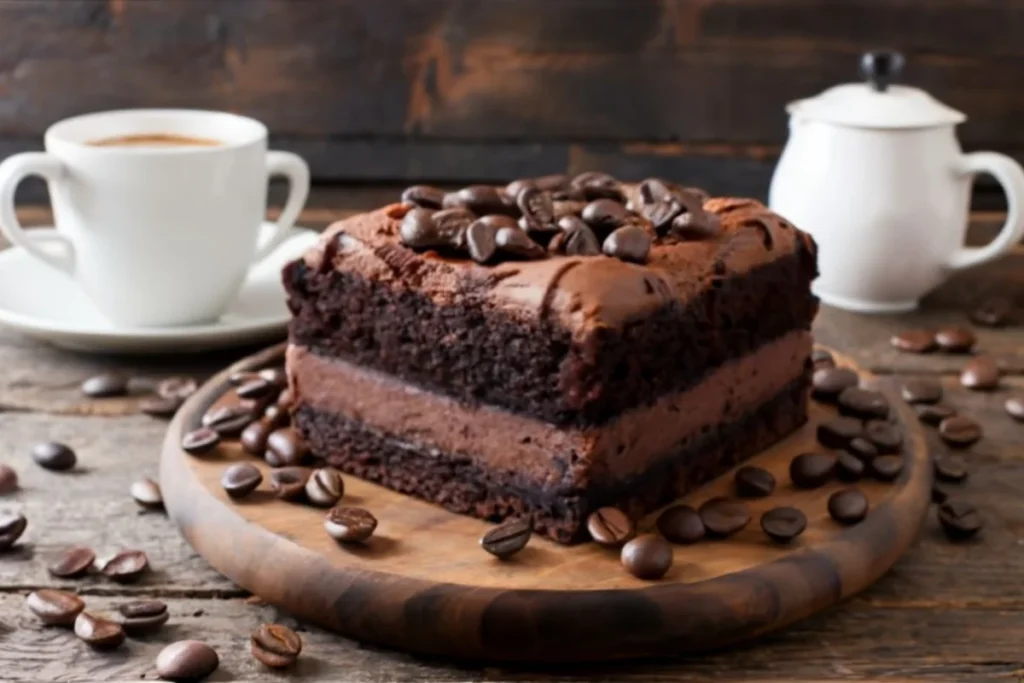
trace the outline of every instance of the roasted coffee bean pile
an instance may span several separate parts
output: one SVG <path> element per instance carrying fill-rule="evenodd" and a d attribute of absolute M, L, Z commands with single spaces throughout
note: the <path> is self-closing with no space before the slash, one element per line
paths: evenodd
<path fill-rule="evenodd" d="M 541 259 L 551 255 L 590 256 L 605 255 L 636 263 L 646 263 L 652 244 L 661 237 L 679 241 L 714 238 L 720 231 L 719 217 L 703 209 L 707 193 L 654 178 L 641 182 L 634 193 L 612 176 L 594 171 L 574 176 L 558 175 L 516 180 L 503 187 L 472 185 L 450 193 L 430 186 L 416 185 L 404 190 L 400 200 L 411 208 L 401 220 L 400 237 L 404 245 L 420 251 L 433 250 L 449 255 L 468 257 L 479 263 Z"/>

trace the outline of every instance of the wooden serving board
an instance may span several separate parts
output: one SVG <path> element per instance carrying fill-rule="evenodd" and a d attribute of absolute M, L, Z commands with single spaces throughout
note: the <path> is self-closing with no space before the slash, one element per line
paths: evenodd
<path fill-rule="evenodd" d="M 227 390 L 230 373 L 281 363 L 283 345 L 242 360 L 213 378 L 183 407 L 170 426 L 162 454 L 161 483 L 168 512 L 192 546 L 219 571 L 249 591 L 303 619 L 360 640 L 409 651 L 481 660 L 570 662 L 678 654 L 723 646 L 762 634 L 818 612 L 859 591 L 884 574 L 913 541 L 929 505 L 932 474 L 923 432 L 913 412 L 894 396 L 889 396 L 904 430 L 906 467 L 898 481 L 888 484 L 863 479 L 858 485 L 872 501 L 869 517 L 857 526 L 843 527 L 832 521 L 825 510 L 828 496 L 843 485 L 836 482 L 815 491 L 798 491 L 788 481 L 788 463 L 799 452 L 818 449 L 813 426 L 834 412 L 812 402 L 811 424 L 750 461 L 773 472 L 779 485 L 769 498 L 748 501 L 754 518 L 748 527 L 729 539 L 675 547 L 674 566 L 663 580 L 647 583 L 625 573 L 616 552 L 593 544 L 564 547 L 537 536 L 512 561 L 500 562 L 480 549 L 478 539 L 491 525 L 347 476 L 344 503 L 369 508 L 380 521 L 375 535 L 366 546 L 341 546 L 328 537 L 322 526 L 323 510 L 274 500 L 265 483 L 250 497 L 236 503 L 219 486 L 220 473 L 230 462 L 249 457 L 232 441 L 202 459 L 187 455 L 178 447 L 183 433 L 198 426 L 202 413 Z M 772 544 L 757 523 L 762 511 L 781 505 L 797 506 L 808 515 L 808 530 L 788 547 Z M 687 497 L 695 506 L 711 496 L 731 494 L 731 472 Z M 871 386 L 875 379 L 861 372 L 863 386 Z M 837 356 L 838 363 L 852 367 L 850 360 Z"/>

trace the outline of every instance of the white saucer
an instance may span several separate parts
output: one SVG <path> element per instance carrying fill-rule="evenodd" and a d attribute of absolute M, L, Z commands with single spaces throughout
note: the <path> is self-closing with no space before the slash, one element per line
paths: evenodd
<path fill-rule="evenodd" d="M 10 248 L 0 252 L 0 324 L 61 347 L 90 352 L 149 354 L 193 352 L 266 341 L 282 338 L 289 318 L 280 272 L 287 262 L 299 256 L 316 241 L 317 232 L 302 228 L 292 228 L 292 235 L 262 262 L 252 269 L 235 301 L 218 322 L 200 325 L 168 328 L 118 328 L 106 320 L 72 279 L 33 258 L 20 248 Z M 32 229 L 33 236 L 44 243 L 54 229 Z M 269 236 L 273 226 L 265 223 L 261 228 L 261 241 Z"/>

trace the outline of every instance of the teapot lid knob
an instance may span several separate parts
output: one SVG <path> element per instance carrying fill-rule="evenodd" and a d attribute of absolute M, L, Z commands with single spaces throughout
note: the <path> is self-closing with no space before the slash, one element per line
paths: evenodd
<path fill-rule="evenodd" d="M 862 74 L 875 91 L 884 92 L 893 81 L 897 79 L 905 63 L 904 57 L 901 52 L 890 50 L 880 50 L 878 51 L 870 51 L 863 54 L 860 65 Z"/>

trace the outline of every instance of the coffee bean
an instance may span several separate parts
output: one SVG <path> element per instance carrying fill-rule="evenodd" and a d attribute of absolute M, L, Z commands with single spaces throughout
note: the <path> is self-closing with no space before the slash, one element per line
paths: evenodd
<path fill-rule="evenodd" d="M 736 494 L 742 498 L 759 498 L 768 496 L 773 492 L 776 483 L 773 474 L 762 468 L 748 465 L 739 468 L 735 473 L 734 480 Z"/>
<path fill-rule="evenodd" d="M 497 250 L 496 237 L 498 229 L 494 224 L 485 217 L 474 221 L 467 229 L 465 238 L 467 247 L 471 258 L 478 263 L 485 263 L 493 257 Z"/>
<path fill-rule="evenodd" d="M 823 401 L 833 401 L 845 389 L 858 386 L 859 378 L 855 372 L 847 368 L 829 367 L 824 367 L 814 370 L 812 377 L 812 394 L 814 398 Z"/>
<path fill-rule="evenodd" d="M 478 215 L 483 215 L 503 212 L 506 208 L 502 195 L 496 187 L 485 185 L 472 185 L 463 188 L 445 198 L 443 202 L 445 208 L 460 206 Z"/>
<path fill-rule="evenodd" d="M 671 223 L 671 233 L 683 240 L 691 240 L 696 241 L 715 238 L 721 232 L 721 224 L 718 216 L 698 208 L 696 210 L 690 209 L 676 217 Z"/>
<path fill-rule="evenodd" d="M 127 550 L 119 552 L 99 565 L 100 571 L 110 579 L 120 583 L 135 582 L 148 568 L 148 558 L 142 550 Z"/>
<path fill-rule="evenodd" d="M 836 468 L 835 471 L 837 477 L 840 481 L 850 483 L 858 480 L 863 476 L 865 469 L 865 461 L 850 452 L 842 451 L 837 454 Z"/>
<path fill-rule="evenodd" d="M 518 228 L 504 227 L 498 230 L 495 237 L 497 248 L 506 255 L 530 260 L 543 258 L 547 255 L 545 249 L 532 239 L 524 232 Z"/>
<path fill-rule="evenodd" d="M 247 496 L 258 487 L 263 480 L 263 476 L 259 469 L 250 463 L 240 462 L 232 465 L 224 470 L 220 479 L 221 486 L 231 498 L 241 498 Z"/>
<path fill-rule="evenodd" d="M 334 507 L 326 515 L 324 525 L 326 531 L 333 539 L 343 542 L 359 542 L 364 541 L 372 535 L 377 525 L 377 520 L 369 511 L 356 507 Z M 525 545 L 528 535 L 521 543 Z"/>
<path fill-rule="evenodd" d="M 222 437 L 237 437 L 247 425 L 254 419 L 253 406 L 247 403 L 237 402 L 218 405 L 207 412 L 203 415 L 202 422 L 203 426 L 209 427 Z"/>
<path fill-rule="evenodd" d="M 258 377 L 238 386 L 235 390 L 236 395 L 240 398 L 247 399 L 261 399 L 273 395 L 280 391 L 280 387 L 273 383 L 262 377 Z"/>
<path fill-rule="evenodd" d="M 812 351 L 811 360 L 815 369 L 826 367 L 835 367 L 835 361 L 832 353 L 825 349 L 820 348 L 816 348 Z"/>
<path fill-rule="evenodd" d="M 1013 395 L 1006 399 L 1004 406 L 1005 411 L 1013 418 L 1018 421 L 1024 421 L 1024 396 L 1018 395 Z"/>
<path fill-rule="evenodd" d="M 887 454 L 890 453 L 898 453 L 902 447 L 903 438 L 901 429 L 896 425 L 887 421 L 877 420 L 871 420 L 866 423 L 865 428 L 865 436 L 877 449 L 879 453 Z"/>
<path fill-rule="evenodd" d="M 933 404 L 941 400 L 943 393 L 942 385 L 938 381 L 930 379 L 910 379 L 903 383 L 901 389 L 901 395 L 905 402 L 912 404 L 923 403 Z"/>
<path fill-rule="evenodd" d="M 278 397 L 276 404 L 288 410 L 291 409 L 293 402 L 293 396 L 291 391 L 289 388 L 285 388 Z"/>
<path fill-rule="evenodd" d="M 558 230 L 554 215 L 554 209 L 550 193 L 543 191 L 536 187 L 529 187 L 522 190 L 516 198 L 516 202 L 522 214 L 523 225 L 529 233 L 541 232 L 552 233 Z"/>
<path fill-rule="evenodd" d="M 589 201 L 605 198 L 623 202 L 625 198 L 621 184 L 612 176 L 605 173 L 592 171 L 582 173 L 574 177 L 570 182 L 570 186 L 578 191 Z"/>
<path fill-rule="evenodd" d="M 940 505 L 938 512 L 938 518 L 944 531 L 949 539 L 960 541 L 973 537 L 982 527 L 982 520 L 975 507 L 966 501 L 948 500 Z"/>
<path fill-rule="evenodd" d="M 888 401 L 881 392 L 852 387 L 843 390 L 836 399 L 841 414 L 865 419 L 878 418 L 887 418 L 891 410 Z"/>
<path fill-rule="evenodd" d="M 24 532 L 27 526 L 27 520 L 22 514 L 8 514 L 0 513 L 0 552 L 12 548 Z"/>
<path fill-rule="evenodd" d="M 751 518 L 747 507 L 743 502 L 722 498 L 712 498 L 701 505 L 698 511 L 707 536 L 717 538 L 723 538 L 733 535 L 747 526 Z"/>
<path fill-rule="evenodd" d="M 879 455 L 878 448 L 870 441 L 865 437 L 857 437 L 849 442 L 846 447 L 846 451 L 855 457 L 864 462 L 870 461 Z"/>
<path fill-rule="evenodd" d="M 268 438 L 271 432 L 280 427 L 275 427 L 268 419 L 264 418 L 250 423 L 242 430 L 239 439 L 242 449 L 249 454 L 262 458 L 266 451 Z"/>
<path fill-rule="evenodd" d="M 26 607 L 45 624 L 56 626 L 70 626 L 74 624 L 76 618 L 84 609 L 85 603 L 79 596 L 69 592 L 52 589 L 40 589 L 30 593 L 26 599 Z"/>
<path fill-rule="evenodd" d="M 276 403 L 267 406 L 264 412 L 263 417 L 261 421 L 266 422 L 272 430 L 288 425 L 290 422 L 290 415 L 288 409 Z M 263 455 L 261 450 L 260 457 Z M 242 431 L 244 436 L 245 430 Z"/>
<path fill-rule="evenodd" d="M 408 205 L 429 209 L 440 209 L 445 196 L 445 192 L 438 188 L 425 185 L 415 185 L 405 189 L 401 196 L 401 202 Z"/>
<path fill-rule="evenodd" d="M 669 570 L 673 561 L 673 549 L 666 540 L 656 534 L 643 534 L 627 542 L 622 548 L 620 556 L 621 563 L 628 572 L 637 578 L 644 580 L 656 580 L 662 578 Z"/>
<path fill-rule="evenodd" d="M 219 658 L 215 650 L 205 643 L 194 640 L 184 640 L 175 642 L 163 648 L 156 658 L 155 667 L 157 675 L 165 679 L 175 681 L 192 681 L 204 678 L 213 673 L 219 667 Z"/>
<path fill-rule="evenodd" d="M 96 556 L 94 551 L 88 547 L 80 546 L 69 548 L 63 551 L 53 563 L 48 566 L 48 572 L 55 577 L 68 578 L 79 576 L 86 573 L 92 566 Z"/>
<path fill-rule="evenodd" d="M 188 377 L 170 377 L 162 380 L 156 385 L 156 393 L 160 398 L 177 400 L 183 402 L 192 396 L 198 389 L 198 384 L 195 379 Z"/>
<path fill-rule="evenodd" d="M 598 234 L 607 234 L 624 224 L 629 216 L 628 210 L 619 202 L 612 199 L 603 198 L 592 201 L 582 210 L 581 219 Z"/>
<path fill-rule="evenodd" d="M 265 455 L 266 461 L 273 467 L 295 466 L 301 464 L 309 451 L 306 443 L 293 428 L 286 427 L 271 432 L 267 438 L 267 447 Z"/>
<path fill-rule="evenodd" d="M 177 398 L 167 398 L 158 396 L 143 398 L 139 403 L 139 407 L 140 411 L 153 417 L 162 418 L 169 418 L 173 416 L 181 406 L 183 401 Z"/>
<path fill-rule="evenodd" d="M 701 540 L 705 537 L 706 531 L 704 524 L 698 512 L 688 505 L 676 505 L 667 509 L 660 514 L 657 521 L 657 527 L 660 533 L 669 541 L 676 544 L 691 544 Z"/>
<path fill-rule="evenodd" d="M 791 482 L 798 488 L 809 489 L 820 487 L 830 480 L 835 470 L 837 457 L 829 453 L 810 452 L 798 455 L 792 459 L 789 469 Z"/>
<path fill-rule="evenodd" d="M 943 441 L 952 446 L 964 448 L 970 446 L 979 440 L 983 434 L 981 425 L 969 417 L 956 415 L 942 421 L 939 426 L 939 434 Z"/>
<path fill-rule="evenodd" d="M 284 389 L 288 384 L 288 379 L 286 371 L 283 367 L 274 366 L 263 368 L 258 372 L 258 376 L 266 380 L 279 389 Z"/>
<path fill-rule="evenodd" d="M 760 523 L 762 530 L 774 541 L 780 543 L 788 543 L 801 534 L 806 529 L 807 519 L 804 513 L 798 509 L 791 507 L 777 507 L 767 511 L 761 516 Z"/>
<path fill-rule="evenodd" d="M 405 215 L 400 226 L 400 237 L 403 244 L 414 249 L 425 249 L 447 244 L 447 240 L 438 233 L 433 218 L 435 211 L 431 209 L 421 208 L 415 208 Z"/>
<path fill-rule="evenodd" d="M 961 385 L 969 389 L 986 391 L 996 388 L 999 384 L 1001 372 L 995 360 L 990 356 L 977 356 L 965 365 L 960 374 Z"/>
<path fill-rule="evenodd" d="M 140 507 L 151 509 L 158 509 L 163 508 L 164 503 L 159 485 L 151 479 L 144 478 L 133 483 L 130 488 L 130 495 Z"/>
<path fill-rule="evenodd" d="M 668 231 L 674 218 L 682 212 L 682 206 L 672 198 L 668 200 L 649 203 L 644 203 L 640 212 L 642 216 L 649 220 L 658 234 L 663 234 Z"/>
<path fill-rule="evenodd" d="M 650 204 L 671 201 L 676 199 L 672 184 L 660 178 L 647 178 L 639 183 L 637 187 L 639 197 L 644 207 Z"/>
<path fill-rule="evenodd" d="M 970 317 L 975 324 L 986 327 L 1000 327 L 1009 323 L 1012 319 L 1013 307 L 1013 303 L 1009 298 L 996 296 L 989 298 L 972 311 Z"/>
<path fill-rule="evenodd" d="M 74 622 L 74 632 L 77 637 L 90 646 L 99 649 L 107 649 L 117 647 L 125 641 L 125 632 L 119 623 L 95 616 L 83 611 L 76 618 Z"/>
<path fill-rule="evenodd" d="M 957 455 L 947 454 L 933 457 L 933 465 L 935 477 L 942 481 L 958 483 L 964 481 L 968 476 L 968 472 L 966 464 L 963 458 Z"/>
<path fill-rule="evenodd" d="M 944 404 L 927 405 L 927 404 L 914 405 L 914 407 L 920 422 L 932 426 L 938 426 L 943 420 L 956 414 L 955 410 Z"/>
<path fill-rule="evenodd" d="M 258 373 L 251 371 L 236 371 L 229 374 L 228 382 L 233 386 L 237 387 L 258 377 Z"/>
<path fill-rule="evenodd" d="M 34 446 L 31 454 L 34 461 L 43 468 L 54 471 L 64 471 L 72 469 L 77 464 L 77 457 L 74 451 L 65 444 L 57 442 L 42 442 Z"/>
<path fill-rule="evenodd" d="M 836 521 L 842 524 L 849 525 L 859 523 L 867 516 L 869 505 L 867 498 L 860 490 L 853 488 L 836 491 L 829 497 L 827 506 L 830 516 Z"/>
<path fill-rule="evenodd" d="M 601 253 L 601 245 L 593 231 L 579 219 L 572 217 L 579 225 L 571 230 L 565 230 L 564 223 L 560 224 L 564 231 L 564 254 L 572 256 L 593 256 Z"/>
<path fill-rule="evenodd" d="M 118 609 L 121 616 L 120 624 L 128 635 L 133 636 L 147 635 L 157 631 L 168 621 L 169 615 L 166 604 L 158 600 L 140 600 L 121 605 Z"/>
<path fill-rule="evenodd" d="M 632 521 L 624 512 L 614 507 L 603 507 L 589 514 L 587 522 L 587 527 L 591 537 L 596 543 L 606 546 L 619 546 L 632 538 L 635 534 L 635 528 Z"/>
<path fill-rule="evenodd" d="M 12 492 L 18 489 L 19 483 L 17 472 L 11 467 L 5 464 L 0 463 L 0 495 L 4 495 Z"/>
<path fill-rule="evenodd" d="M 916 353 L 925 353 L 933 351 L 936 347 L 935 337 L 934 333 L 928 330 L 920 329 L 912 329 L 900 333 L 892 337 L 890 341 L 892 346 L 902 351 Z"/>
<path fill-rule="evenodd" d="M 904 467 L 904 461 L 901 455 L 881 455 L 871 460 L 868 465 L 868 469 L 871 475 L 877 480 L 887 482 L 893 481 L 898 478 Z"/>
<path fill-rule="evenodd" d="M 950 495 L 941 487 L 937 483 L 933 483 L 931 491 L 931 501 L 936 504 L 941 504 L 947 501 Z"/>
<path fill-rule="evenodd" d="M 326 467 L 314 470 L 305 484 L 305 496 L 311 504 L 322 507 L 330 507 L 336 504 L 344 494 L 344 481 L 340 472 L 332 467 Z"/>
<path fill-rule="evenodd" d="M 251 652 L 254 658 L 266 666 L 273 668 L 284 668 L 294 664 L 302 649 L 302 640 L 292 629 L 280 624 L 264 624 L 251 634 Z"/>
<path fill-rule="evenodd" d="M 502 524 L 490 530 L 481 537 L 480 544 L 485 551 L 503 560 L 508 558 L 520 551 L 527 545 L 532 533 L 532 526 L 529 518 L 520 518 Z"/>
<path fill-rule="evenodd" d="M 312 473 L 310 468 L 298 466 L 284 466 L 270 471 L 269 475 L 270 485 L 276 497 L 283 500 L 291 501 L 298 500 L 305 495 L 305 487 Z"/>
<path fill-rule="evenodd" d="M 941 329 L 935 333 L 935 341 L 939 348 L 948 352 L 961 353 L 970 351 L 976 342 L 976 338 L 974 334 L 970 329 L 959 325 L 955 325 Z"/>
<path fill-rule="evenodd" d="M 647 260 L 652 243 L 652 236 L 638 225 L 628 224 L 614 230 L 605 240 L 602 246 L 602 250 L 606 255 L 630 262 L 643 263 Z"/>
<path fill-rule="evenodd" d="M 820 423 L 817 428 L 817 439 L 824 446 L 828 448 L 843 448 L 853 439 L 863 435 L 863 426 L 860 420 L 853 418 L 839 416 Z"/>
<path fill-rule="evenodd" d="M 128 377 L 119 373 L 104 373 L 86 379 L 81 385 L 81 390 L 83 394 L 92 398 L 105 398 L 125 395 L 128 391 Z"/>
<path fill-rule="evenodd" d="M 220 437 L 218 433 L 208 427 L 201 427 L 194 430 L 187 432 L 182 438 L 181 446 L 184 451 L 193 455 L 201 455 L 209 453 L 216 449 L 220 441 Z"/>

